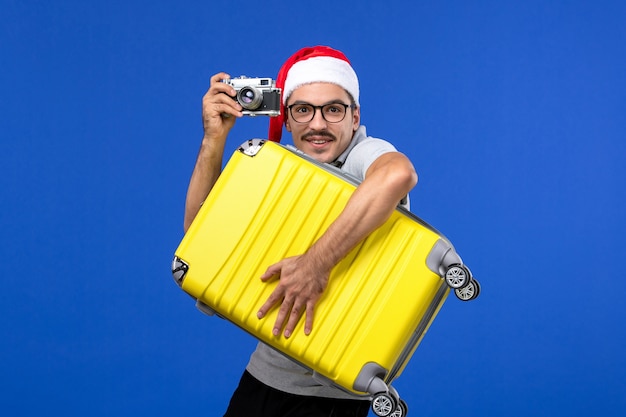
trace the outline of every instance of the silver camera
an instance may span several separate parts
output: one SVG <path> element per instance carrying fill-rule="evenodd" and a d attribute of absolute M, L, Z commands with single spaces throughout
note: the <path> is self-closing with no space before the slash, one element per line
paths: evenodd
<path fill-rule="evenodd" d="M 270 78 L 250 78 L 243 76 L 226 80 L 221 81 L 235 88 L 236 94 L 235 99 L 243 108 L 243 114 L 252 116 L 261 115 L 276 116 L 280 115 L 281 93 L 281 89 L 275 87 L 275 81 Z"/>

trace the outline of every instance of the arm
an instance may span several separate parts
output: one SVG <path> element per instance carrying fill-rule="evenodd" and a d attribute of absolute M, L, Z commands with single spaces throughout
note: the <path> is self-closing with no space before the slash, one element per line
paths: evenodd
<path fill-rule="evenodd" d="M 201 205 L 213 187 L 221 172 L 222 158 L 226 139 L 235 122 L 236 118 L 242 116 L 241 107 L 232 97 L 235 93 L 234 89 L 220 81 L 230 77 L 224 73 L 220 73 L 211 77 L 210 88 L 204 96 L 202 102 L 202 113 L 204 134 L 199 152 L 187 191 L 184 220 L 184 231 L 186 232 L 198 212 Z"/>
<path fill-rule="evenodd" d="M 269 267 L 261 279 L 267 281 L 274 276 L 279 276 L 279 284 L 258 313 L 259 318 L 263 318 L 274 305 L 281 304 L 273 331 L 274 335 L 278 336 L 284 325 L 284 337 L 289 337 L 303 313 L 306 314 L 304 332 L 309 335 L 312 329 L 314 308 L 326 286 L 331 271 L 354 247 L 385 222 L 391 215 L 399 202 L 417 184 L 417 175 L 411 162 L 401 153 L 394 152 L 381 155 L 368 169 L 364 181 L 358 186 L 342 212 L 321 237 L 302 255 L 285 259 Z"/>

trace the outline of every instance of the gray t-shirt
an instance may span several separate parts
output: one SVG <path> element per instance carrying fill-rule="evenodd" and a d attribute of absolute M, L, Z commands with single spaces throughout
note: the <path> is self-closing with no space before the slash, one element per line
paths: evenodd
<path fill-rule="evenodd" d="M 349 398 L 354 399 L 355 395 L 334 386 L 329 386 L 313 378 L 312 372 L 306 369 L 264 343 L 258 343 L 256 350 L 254 351 L 246 368 L 249 373 L 262 382 L 271 387 L 289 393 L 300 395 L 336 398 Z M 396 152 L 395 146 L 384 140 L 366 136 L 366 126 L 360 126 L 356 132 L 348 148 L 337 159 L 333 164 L 339 166 L 343 170 L 362 181 L 368 168 L 379 156 L 389 152 Z M 404 206 L 409 209 L 408 198 Z"/>

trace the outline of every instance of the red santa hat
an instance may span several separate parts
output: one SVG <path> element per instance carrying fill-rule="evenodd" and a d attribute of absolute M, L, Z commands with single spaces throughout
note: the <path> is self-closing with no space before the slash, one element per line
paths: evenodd
<path fill-rule="evenodd" d="M 338 85 L 346 90 L 352 97 L 357 105 L 359 104 L 359 85 L 357 76 L 346 56 L 341 52 L 326 46 L 316 46 L 302 48 L 294 54 L 284 63 L 279 72 L 276 81 L 276 87 L 282 89 L 281 115 L 270 118 L 270 123 L 268 137 L 270 141 L 280 142 L 286 112 L 285 105 L 288 98 L 294 90 L 303 85 L 318 82 L 326 82 Z"/>

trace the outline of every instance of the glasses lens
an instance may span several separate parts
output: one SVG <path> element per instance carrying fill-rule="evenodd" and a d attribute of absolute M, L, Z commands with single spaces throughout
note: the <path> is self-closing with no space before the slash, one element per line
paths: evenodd
<path fill-rule="evenodd" d="M 325 120 L 329 122 L 333 122 L 333 123 L 342 121 L 344 119 L 346 111 L 346 107 L 342 104 L 330 104 L 323 106 L 322 110 Z"/>
<path fill-rule="evenodd" d="M 308 104 L 297 104 L 299 105 L 294 105 L 290 107 L 293 119 L 297 122 L 309 122 L 313 118 L 315 110 L 313 106 Z"/>

